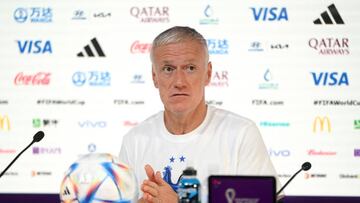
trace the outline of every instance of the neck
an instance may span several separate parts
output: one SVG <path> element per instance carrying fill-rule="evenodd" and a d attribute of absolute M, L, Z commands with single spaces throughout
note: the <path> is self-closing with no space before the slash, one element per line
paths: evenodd
<path fill-rule="evenodd" d="M 190 132 L 197 128 L 204 120 L 206 116 L 207 111 L 207 107 L 205 103 L 201 103 L 197 108 L 192 111 L 184 113 L 179 114 L 175 114 L 166 110 L 165 109 L 164 115 L 164 119 L 165 125 L 168 131 L 173 134 L 178 135 L 182 135 Z"/>

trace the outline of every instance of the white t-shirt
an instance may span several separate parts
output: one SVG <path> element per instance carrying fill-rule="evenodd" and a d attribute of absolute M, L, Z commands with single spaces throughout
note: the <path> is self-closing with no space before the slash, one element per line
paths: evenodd
<path fill-rule="evenodd" d="M 207 202 L 208 188 L 207 179 L 209 175 L 216 175 L 220 174 L 231 175 L 268 175 L 277 176 L 258 129 L 252 121 L 228 111 L 216 108 L 212 106 L 208 106 L 206 116 L 201 125 L 191 132 L 183 135 L 172 135 L 166 128 L 164 124 L 164 113 L 162 111 L 150 117 L 132 129 L 129 133 L 124 136 L 119 157 L 125 163 L 133 168 L 138 182 L 138 192 L 141 183 L 147 178 L 144 168 L 145 164 L 150 164 L 156 171 L 160 171 L 167 182 L 171 184 L 176 184 L 183 170 L 188 166 L 194 167 L 197 171 L 197 177 L 201 183 L 202 202 Z M 278 180 L 277 182 L 277 188 L 279 188 Z"/>

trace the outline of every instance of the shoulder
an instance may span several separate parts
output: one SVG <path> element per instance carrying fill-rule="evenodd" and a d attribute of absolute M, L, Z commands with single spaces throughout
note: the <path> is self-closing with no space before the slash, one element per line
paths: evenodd
<path fill-rule="evenodd" d="M 233 112 L 226 110 L 212 107 L 210 110 L 211 117 L 210 126 L 209 128 L 215 132 L 218 132 L 222 138 L 222 139 L 226 139 L 229 143 L 235 143 L 242 142 L 248 140 L 255 140 L 260 139 L 260 132 L 255 122 L 250 119 Z"/>
<path fill-rule="evenodd" d="M 127 134 L 125 134 L 124 139 L 125 140 L 138 139 L 142 139 L 149 136 L 148 135 L 152 133 L 150 132 L 158 131 L 158 130 L 162 123 L 163 113 L 163 111 L 161 111 L 149 117 L 145 120 L 141 122 L 136 126 L 129 130 Z"/>
<path fill-rule="evenodd" d="M 209 110 L 213 116 L 214 121 L 217 122 L 223 123 L 227 123 L 231 125 L 235 125 L 235 126 L 243 128 L 246 127 L 256 127 L 256 124 L 250 119 L 235 113 L 230 111 L 215 107 L 211 106 L 209 106 Z"/>

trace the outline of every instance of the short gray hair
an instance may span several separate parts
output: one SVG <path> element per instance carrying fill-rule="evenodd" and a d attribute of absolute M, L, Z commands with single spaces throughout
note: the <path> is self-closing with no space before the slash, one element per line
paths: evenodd
<path fill-rule="evenodd" d="M 191 41 L 193 40 L 197 42 L 203 46 L 205 53 L 207 62 L 209 59 L 209 55 L 208 51 L 207 42 L 203 36 L 193 28 L 181 26 L 175 26 L 166 30 L 161 33 L 153 40 L 152 47 L 150 53 L 151 60 L 153 63 L 153 53 L 155 48 L 166 45 L 175 43 L 179 43 L 187 41 Z"/>

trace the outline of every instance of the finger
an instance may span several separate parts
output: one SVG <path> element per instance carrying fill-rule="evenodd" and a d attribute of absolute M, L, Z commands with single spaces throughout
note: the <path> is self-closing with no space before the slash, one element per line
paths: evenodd
<path fill-rule="evenodd" d="M 161 174 L 158 170 L 155 175 L 155 182 L 161 186 L 162 185 L 168 184 L 166 181 L 165 182 L 161 176 Z"/>
<path fill-rule="evenodd" d="M 154 183 L 150 184 L 142 184 L 141 189 L 144 193 L 144 194 L 146 193 L 152 196 L 156 196 L 155 197 L 159 195 L 158 188 L 158 186 Z"/>
<path fill-rule="evenodd" d="M 143 196 L 136 202 L 139 203 L 147 203 L 148 201 L 144 198 L 145 194 L 143 194 Z"/>
<path fill-rule="evenodd" d="M 159 187 L 157 183 L 152 181 L 146 180 L 144 180 L 142 185 L 147 185 L 154 188 L 158 188 Z"/>
<path fill-rule="evenodd" d="M 144 203 L 148 203 L 149 201 L 149 197 L 150 195 L 146 193 L 144 193 L 142 198 L 144 201 Z"/>
<path fill-rule="evenodd" d="M 147 193 L 144 193 L 143 198 L 146 202 L 146 203 L 150 202 L 151 203 L 156 203 L 157 201 L 156 202 L 157 199 L 151 195 Z"/>
<path fill-rule="evenodd" d="M 150 203 L 154 203 L 154 197 L 152 197 L 149 193 L 147 196 L 147 201 L 152 202 Z"/>
<path fill-rule="evenodd" d="M 148 164 L 146 164 L 145 167 L 144 167 L 148 178 L 149 178 L 150 181 L 155 181 L 155 177 L 153 168 Z"/>

